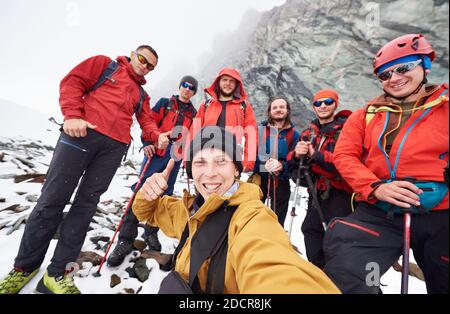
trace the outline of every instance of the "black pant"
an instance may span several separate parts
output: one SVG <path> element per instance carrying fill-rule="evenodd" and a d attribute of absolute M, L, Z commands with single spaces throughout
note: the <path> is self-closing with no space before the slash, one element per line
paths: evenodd
<path fill-rule="evenodd" d="M 380 289 L 373 279 L 374 264 L 378 268 L 381 277 L 398 260 L 403 251 L 403 232 L 404 226 L 403 215 L 395 215 L 392 219 L 388 218 L 386 213 L 374 206 L 366 203 L 361 203 L 355 212 L 347 217 L 333 220 L 326 234 L 324 244 L 326 261 L 325 272 L 344 293 L 379 293 Z M 411 247 L 418 265 L 424 273 L 428 293 L 449 293 L 449 264 L 448 260 L 449 252 L 449 212 L 445 211 L 434 211 L 428 214 L 412 215 L 411 226 Z"/>
<path fill-rule="evenodd" d="M 290 194 L 291 193 L 290 188 L 290 184 L 289 180 L 278 180 L 278 183 L 275 189 L 276 190 L 275 194 L 276 198 L 276 209 L 274 206 L 274 192 L 273 194 L 274 189 L 273 180 L 271 180 L 270 192 L 271 202 L 270 206 L 273 210 L 275 208 L 279 223 L 283 226 L 286 216 L 289 204 Z M 267 197 L 268 187 L 268 176 L 261 176 L 261 185 L 260 187 L 263 193 L 262 202 L 263 200 L 264 204 Z"/>
<path fill-rule="evenodd" d="M 15 267 L 30 271 L 37 269 L 42 263 L 51 240 L 61 222 L 61 233 L 51 263 L 48 267 L 48 273 L 53 276 L 63 274 L 68 263 L 76 261 L 82 247 L 91 220 L 96 211 L 100 196 L 108 189 L 128 145 L 112 139 L 95 131 L 88 130 L 88 135 L 83 138 L 74 138 L 62 133 L 57 143 L 51 163 L 48 170 L 42 192 L 37 204 L 29 217 L 15 262 Z M 78 189 L 72 205 L 63 222 L 63 212 L 79 182 Z"/>
<path fill-rule="evenodd" d="M 170 145 L 166 150 L 165 156 L 154 155 L 143 177 L 139 186 L 137 186 L 137 182 L 130 188 L 134 191 L 137 187 L 137 191 L 142 187 L 146 180 L 154 174 L 163 172 L 171 158 L 170 150 Z M 119 241 L 128 241 L 130 242 L 135 240 L 138 234 L 138 228 L 139 222 L 131 209 L 130 209 L 124 218 L 119 235 Z M 164 193 L 164 195 L 172 196 L 179 170 L 181 165 L 181 161 L 176 161 L 168 180 L 168 188 Z M 144 237 L 156 236 L 159 228 L 145 224 L 144 229 Z M 148 159 L 145 156 L 139 173 L 141 174 Z"/>
<path fill-rule="evenodd" d="M 323 249 L 323 243 L 325 232 L 317 210 L 312 204 L 312 196 L 310 195 L 308 202 L 308 208 L 307 213 L 301 228 L 304 238 L 306 253 L 308 260 L 319 268 L 323 269 L 325 265 L 325 259 Z M 336 217 L 343 217 L 348 216 L 351 212 L 351 196 L 348 192 L 331 187 L 328 198 L 323 200 L 319 195 L 318 198 L 326 224 L 330 223 L 330 220 Z"/>

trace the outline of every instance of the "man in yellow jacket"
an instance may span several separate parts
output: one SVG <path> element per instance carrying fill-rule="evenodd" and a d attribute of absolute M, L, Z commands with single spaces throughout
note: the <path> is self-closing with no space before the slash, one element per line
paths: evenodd
<path fill-rule="evenodd" d="M 168 236 L 182 239 L 184 231 L 190 235 L 182 240 L 177 250 L 174 269 L 181 280 L 191 284 L 193 276 L 197 278 L 197 286 L 204 292 L 208 292 L 208 268 L 213 265 L 212 258 L 203 263 L 196 274 L 190 274 L 190 267 L 198 252 L 193 250 L 193 240 L 206 224 L 205 220 L 225 207 L 236 208 L 226 229 L 226 255 L 223 285 L 221 292 L 233 294 L 240 293 L 253 294 L 286 293 L 339 293 L 338 289 L 321 270 L 303 259 L 295 252 L 286 233 L 278 223 L 276 215 L 260 201 L 261 191 L 258 186 L 236 180 L 242 170 L 242 154 L 234 136 L 222 128 L 215 126 L 209 126 L 202 129 L 191 143 L 187 154 L 186 167 L 187 173 L 194 181 L 198 195 L 192 196 L 186 192 L 183 199 L 167 196 L 161 197 L 167 187 L 167 179 L 174 164 L 172 159 L 162 173 L 155 174 L 148 179 L 138 194 L 133 205 L 133 211 L 139 220 L 160 228 Z M 209 237 L 202 234 L 203 240 Z"/>

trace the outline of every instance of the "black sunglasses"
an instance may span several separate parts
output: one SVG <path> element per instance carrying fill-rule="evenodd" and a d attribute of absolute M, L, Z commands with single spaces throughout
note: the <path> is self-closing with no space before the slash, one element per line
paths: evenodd
<path fill-rule="evenodd" d="M 326 104 L 324 105 L 329 106 L 333 104 L 334 104 L 335 101 L 331 98 L 328 98 L 324 100 L 320 100 L 316 101 L 313 103 L 314 107 L 321 107 L 322 104 Z"/>

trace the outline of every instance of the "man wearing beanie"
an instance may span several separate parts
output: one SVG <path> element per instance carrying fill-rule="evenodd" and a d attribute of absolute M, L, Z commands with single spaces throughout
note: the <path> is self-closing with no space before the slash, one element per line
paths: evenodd
<path fill-rule="evenodd" d="M 191 136 L 193 137 L 202 127 L 210 125 L 216 125 L 225 128 L 236 136 L 239 145 L 244 146 L 244 155 L 243 164 L 245 173 L 253 170 L 256 159 L 257 137 L 257 130 L 256 121 L 253 109 L 248 99 L 240 73 L 235 68 L 223 68 L 220 72 L 210 87 L 204 90 L 209 99 L 204 102 L 200 107 L 196 117 L 199 121 L 194 123 Z"/>
<path fill-rule="evenodd" d="M 296 181 L 300 159 L 307 165 L 314 183 L 314 187 L 308 187 L 307 182 L 300 182 L 309 189 L 309 196 L 308 209 L 302 228 L 308 260 L 320 268 L 325 267 L 324 255 L 322 247 L 325 233 L 324 227 L 332 218 L 346 216 L 351 213 L 351 202 L 352 190 L 339 174 L 333 163 L 333 152 L 340 133 L 347 118 L 351 115 L 351 111 L 345 110 L 335 114 L 339 104 L 339 97 L 336 91 L 329 89 L 324 89 L 316 93 L 313 100 L 313 109 L 317 118 L 311 122 L 310 127 L 302 132 L 300 139 L 295 149 L 288 156 L 292 179 Z M 319 212 L 314 203 L 312 192 L 317 195 L 324 221 L 322 221 Z"/>
<path fill-rule="evenodd" d="M 278 222 L 275 214 L 261 202 L 261 190 L 255 185 L 237 180 L 243 168 L 241 161 L 242 152 L 233 134 L 218 126 L 209 126 L 200 130 L 190 144 L 187 152 L 186 168 L 189 176 L 193 178 L 197 193 L 193 196 L 186 192 L 182 200 L 164 194 L 175 163 L 171 160 L 163 171 L 153 174 L 145 183 L 137 195 L 132 208 L 139 220 L 151 225 L 158 225 L 164 233 L 180 240 L 179 245 L 174 254 L 172 271 L 164 278 L 159 293 L 213 293 L 238 294 L 303 293 L 340 293 L 321 270 L 301 258 L 294 250 L 286 233 Z"/>
<path fill-rule="evenodd" d="M 153 174 L 163 171 L 172 157 L 176 159 L 174 168 L 168 181 L 168 189 L 164 192 L 168 195 L 172 195 L 180 166 L 183 154 L 182 150 L 183 142 L 187 136 L 193 120 L 196 114 L 196 110 L 190 100 L 196 93 L 198 88 L 198 82 L 193 76 L 184 76 L 179 83 L 179 94 L 168 98 L 161 98 L 152 109 L 152 123 L 153 131 L 148 142 L 143 142 L 145 155 L 141 168 L 141 173 L 149 158 L 151 159 L 143 178 L 140 186 L 133 185 L 132 190 L 140 189 L 147 178 Z M 118 243 L 108 259 L 108 265 L 113 266 L 119 266 L 127 255 L 132 251 L 133 243 L 137 236 L 138 220 L 130 210 L 125 217 L 120 231 Z M 160 251 L 161 245 L 157 235 L 159 228 L 146 225 L 144 232 L 143 237 L 148 246 L 149 250 Z"/>

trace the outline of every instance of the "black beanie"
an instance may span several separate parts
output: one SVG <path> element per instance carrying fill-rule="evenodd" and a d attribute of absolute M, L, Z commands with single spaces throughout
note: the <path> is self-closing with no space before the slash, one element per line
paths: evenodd
<path fill-rule="evenodd" d="M 198 89 L 198 82 L 194 77 L 187 75 L 182 78 L 180 82 L 179 87 L 181 87 L 181 85 L 184 81 L 185 82 L 189 83 L 193 85 L 195 89 L 194 92 L 194 94 L 196 94 Z"/>
<path fill-rule="evenodd" d="M 193 179 L 192 174 L 192 160 L 196 153 L 206 148 L 214 148 L 219 149 L 226 153 L 234 162 L 239 173 L 243 172 L 242 155 L 242 149 L 240 145 L 237 145 L 236 137 L 230 132 L 219 126 L 205 126 L 195 137 L 188 147 L 186 165 L 186 171 L 188 178 Z"/>

